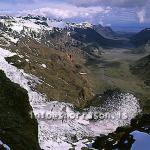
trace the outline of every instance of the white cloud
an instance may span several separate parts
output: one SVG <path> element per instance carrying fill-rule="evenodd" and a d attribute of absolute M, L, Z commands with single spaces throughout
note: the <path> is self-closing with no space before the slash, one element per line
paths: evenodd
<path fill-rule="evenodd" d="M 73 0 L 65 0 L 69 3 L 72 3 L 77 5 L 78 6 L 102 6 L 102 5 L 105 6 L 117 7 L 128 8 L 132 8 L 136 7 L 140 8 L 146 5 L 150 2 L 150 0 L 79 0 L 81 1 Z"/>
<path fill-rule="evenodd" d="M 99 15 L 99 14 L 103 15 L 108 13 L 112 10 L 111 9 L 110 7 L 92 6 L 94 7 L 79 7 L 72 5 L 68 4 L 62 5 L 64 4 L 58 5 L 53 4 L 53 5 L 50 6 L 52 7 L 45 7 L 32 10 L 30 10 L 20 11 L 19 14 L 33 14 L 37 15 L 36 14 L 45 16 L 49 16 L 57 18 L 67 19 L 72 18 L 78 17 L 85 18 L 83 17 L 87 18 L 97 14 Z"/>
<path fill-rule="evenodd" d="M 140 23 L 144 23 L 145 19 L 145 17 L 146 13 L 144 9 L 140 10 L 138 13 L 137 11 L 137 16 L 139 20 Z"/>

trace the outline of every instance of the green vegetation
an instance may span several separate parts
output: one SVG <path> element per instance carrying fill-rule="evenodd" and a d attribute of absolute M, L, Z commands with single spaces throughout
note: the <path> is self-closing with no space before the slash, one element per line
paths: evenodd
<path fill-rule="evenodd" d="M 138 77 L 137 74 L 132 74 L 132 72 L 130 69 L 130 65 L 136 60 L 140 59 L 140 57 L 136 57 L 139 55 L 133 55 L 133 57 L 129 58 L 128 56 L 129 54 L 122 53 L 114 51 L 110 53 L 112 54 L 103 54 L 103 55 L 100 60 L 92 64 L 93 63 L 88 63 L 88 68 L 90 69 L 90 73 L 93 79 L 92 81 L 94 82 L 95 88 L 96 93 L 101 94 L 103 94 L 103 92 L 108 90 L 111 89 L 119 89 L 124 92 L 128 92 L 133 94 L 137 97 L 139 98 L 141 106 L 142 107 L 144 112 L 150 112 L 150 87 L 145 84 L 144 80 Z M 145 72 L 149 72 L 149 70 L 145 70 Z M 141 74 L 143 73 L 141 70 Z"/>
<path fill-rule="evenodd" d="M 146 54 L 133 54 L 133 49 L 110 49 L 104 50 L 103 48 L 104 53 L 101 53 L 102 50 L 99 51 L 98 46 L 90 46 L 85 47 L 84 52 L 86 51 L 88 55 L 83 56 L 82 43 L 72 43 L 70 38 L 66 37 L 62 32 L 62 35 L 57 33 L 54 37 L 46 37 L 51 39 L 51 47 L 44 44 L 39 43 L 30 38 L 24 39 L 11 47 L 12 51 L 17 52 L 25 58 L 20 58 L 16 56 L 7 59 L 8 62 L 13 64 L 19 68 L 24 69 L 26 73 L 32 74 L 40 78 L 42 82 L 36 87 L 39 92 L 46 94 L 49 100 L 55 100 L 72 103 L 73 104 L 80 109 L 86 107 L 93 99 L 97 94 L 102 94 L 108 90 L 119 89 L 124 92 L 128 92 L 132 93 L 140 99 L 140 103 L 145 112 L 150 111 L 149 109 L 150 93 L 149 80 L 144 80 L 135 75 L 130 69 L 130 65 L 145 55 Z M 42 67 L 42 64 L 46 65 L 46 67 Z M 68 45 L 66 41 L 71 44 Z M 87 51 L 90 49 L 92 51 Z M 79 74 L 84 73 L 86 74 Z"/>
<path fill-rule="evenodd" d="M 7 59 L 8 62 L 12 63 L 16 66 L 25 70 L 25 72 L 32 74 L 38 77 L 42 80 L 42 84 L 37 86 L 37 90 L 41 92 L 46 94 L 50 100 L 55 100 L 72 103 L 73 104 L 80 109 L 85 107 L 93 101 L 93 97 L 97 94 L 102 94 L 108 90 L 120 89 L 124 92 L 128 92 L 132 93 L 139 98 L 141 106 L 145 112 L 150 112 L 150 86 L 146 85 L 144 80 L 133 74 L 129 66 L 145 55 L 138 54 L 133 54 L 132 50 L 126 49 L 117 49 L 105 50 L 105 53 L 102 54 L 100 58 L 91 56 L 86 62 L 87 59 L 79 55 L 75 55 L 71 52 L 64 52 L 58 51 L 52 48 L 49 48 L 32 40 L 27 40 L 29 41 L 25 44 L 29 46 L 27 48 L 22 42 L 18 43 L 17 47 L 13 46 L 14 51 L 18 49 L 20 55 L 25 56 L 22 59 L 16 56 Z M 46 68 L 42 67 L 42 64 L 46 64 Z M 80 73 L 85 72 L 85 75 L 81 75 Z M 28 58 L 29 62 L 25 60 Z"/>
<path fill-rule="evenodd" d="M 0 111 L 1 109 L 0 118 L 0 140 L 1 140 L 8 145 L 11 149 L 12 150 L 38 150 L 40 149 L 38 143 L 38 130 L 37 123 L 35 119 L 31 119 L 29 113 L 32 110 L 28 100 L 28 96 L 26 91 L 16 84 L 11 82 L 5 75 L 1 70 L 0 73 Z"/>
<path fill-rule="evenodd" d="M 23 56 L 23 59 L 18 56 L 14 56 L 6 59 L 9 63 L 11 63 L 18 68 L 23 69 L 24 69 L 26 73 L 31 74 L 36 76 L 41 80 L 41 84 L 40 84 L 35 88 L 40 92 L 46 94 L 49 100 L 55 100 L 64 102 L 68 102 L 74 104 L 76 107 L 83 108 L 86 106 L 87 101 L 91 100 L 93 96 L 93 94 L 91 82 L 89 77 L 88 74 L 83 74 L 87 72 L 87 71 L 83 64 L 84 64 L 84 58 L 79 55 L 75 55 L 71 52 L 62 52 L 58 50 L 53 49 L 39 43 L 33 40 L 28 40 L 25 45 L 22 43 L 25 43 L 25 40 L 17 44 L 17 47 L 15 46 L 11 48 L 14 52 L 19 51 L 19 54 Z M 45 67 L 42 66 L 44 65 Z"/>

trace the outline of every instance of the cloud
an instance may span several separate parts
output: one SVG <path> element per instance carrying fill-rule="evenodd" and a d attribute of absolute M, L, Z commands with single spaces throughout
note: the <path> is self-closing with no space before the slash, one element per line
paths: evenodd
<path fill-rule="evenodd" d="M 41 15 L 43 16 L 56 18 L 63 19 L 70 19 L 75 20 L 79 19 L 82 20 L 92 21 L 96 19 L 98 20 L 100 19 L 95 17 L 97 16 L 101 16 L 102 17 L 109 13 L 111 10 L 111 8 L 109 7 L 94 6 L 88 7 L 78 7 L 74 5 L 68 4 L 58 4 L 60 5 L 55 4 L 51 4 L 51 6 L 50 7 L 46 7 L 34 9 L 29 10 L 19 11 L 19 15 L 24 14 L 28 14 Z"/>
<path fill-rule="evenodd" d="M 137 12 L 137 16 L 139 20 L 140 23 L 144 23 L 145 19 L 145 17 L 146 13 L 144 9 L 140 10 L 142 11 Z"/>
<path fill-rule="evenodd" d="M 85 7 L 89 6 L 93 6 L 97 5 L 95 6 L 99 5 L 115 7 L 131 8 L 136 7 L 142 7 L 149 3 L 150 1 L 150 0 L 79 0 L 81 1 L 73 0 L 65 0 L 69 3 L 72 3 L 78 6 L 85 6 Z"/>

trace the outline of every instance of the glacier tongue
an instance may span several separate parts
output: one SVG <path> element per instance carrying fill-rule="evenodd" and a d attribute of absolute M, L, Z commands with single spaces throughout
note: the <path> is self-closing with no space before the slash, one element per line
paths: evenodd
<path fill-rule="evenodd" d="M 95 117 L 99 117 L 96 115 L 102 113 L 102 109 L 100 108 L 91 107 L 88 109 L 83 110 L 83 112 L 79 112 L 74 109 L 73 105 L 66 103 L 54 101 L 52 102 L 47 102 L 45 95 L 33 90 L 36 85 L 41 83 L 38 78 L 32 75 L 28 75 L 22 70 L 17 69 L 16 67 L 8 63 L 5 59 L 6 57 L 10 57 L 16 54 L 4 49 L 0 48 L 0 69 L 4 71 L 7 77 L 13 82 L 19 84 L 23 88 L 27 90 L 29 98 L 30 103 L 33 109 L 33 113 L 34 113 L 38 121 L 39 135 L 39 142 L 42 149 L 47 150 L 66 150 L 73 147 L 78 150 L 83 146 L 86 147 L 85 143 L 85 139 L 89 137 L 93 137 L 97 136 L 101 134 L 107 134 L 116 130 L 117 127 L 124 125 L 130 122 L 130 121 L 140 110 L 139 106 L 138 101 L 133 95 L 128 93 L 126 94 L 121 94 L 122 99 L 118 105 L 108 103 L 109 107 L 116 107 L 116 109 L 109 110 L 108 113 L 106 109 L 107 114 L 112 114 L 110 115 L 116 117 L 111 117 L 108 115 L 111 118 L 99 118 L 93 119 L 93 114 L 95 114 Z M 122 113 L 124 118 L 119 118 Z M 119 117 L 115 116 L 119 113 Z"/>

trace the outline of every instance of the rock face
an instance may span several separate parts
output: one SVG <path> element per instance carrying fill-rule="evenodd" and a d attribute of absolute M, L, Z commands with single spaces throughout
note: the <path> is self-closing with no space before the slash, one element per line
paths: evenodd
<path fill-rule="evenodd" d="M 144 84 L 147 90 L 148 91 L 149 91 L 150 83 L 150 55 L 147 56 L 133 63 L 130 67 L 130 69 L 133 74 L 133 75 L 137 76 L 138 79 L 143 80 L 143 84 Z M 150 97 L 145 95 L 145 94 L 140 98 L 143 99 L 140 103 L 142 104 L 143 110 L 147 111 L 145 112 L 150 112 Z"/>
<path fill-rule="evenodd" d="M 66 103 L 62 102 L 62 103 L 56 101 L 48 102 L 47 98 L 42 94 L 36 91 L 35 88 L 36 85 L 43 82 L 35 76 L 31 76 L 27 74 L 23 71 L 8 63 L 4 58 L 9 57 L 16 56 L 16 53 L 12 53 L 8 50 L 0 49 L 0 63 L 0 67 L 6 74 L 9 79 L 13 82 L 18 84 L 22 87 L 28 91 L 29 100 L 35 114 L 37 118 L 39 127 L 39 141 L 41 148 L 48 150 L 55 149 L 67 149 L 71 148 L 73 143 L 83 138 L 92 137 L 103 133 L 104 134 L 109 133 L 111 129 L 111 131 L 115 131 L 118 126 L 121 126 L 129 122 L 131 118 L 132 118 L 140 111 L 138 102 L 137 98 L 133 95 L 129 93 L 121 93 L 117 97 L 112 95 L 111 93 L 106 102 L 111 109 L 107 109 L 107 105 L 105 108 L 97 107 L 92 107 L 85 109 L 80 112 L 76 110 L 73 105 Z M 130 114 L 130 115 L 126 121 L 118 119 L 119 116 L 114 119 L 107 119 L 101 120 L 99 117 L 93 116 L 96 112 L 99 114 L 102 110 L 106 110 L 105 112 L 110 114 L 115 115 L 122 112 L 126 112 Z M 84 98 L 85 96 L 85 88 L 80 92 L 80 96 Z M 73 113 L 74 119 L 68 116 Z M 48 66 L 41 63 L 44 68 Z M 47 115 L 49 114 L 54 114 L 54 117 Z M 114 98 L 114 104 L 111 98 L 115 97 Z M 24 59 L 28 62 L 29 62 L 29 59 Z M 79 74 L 84 74 L 83 72 Z M 78 145 L 73 147 L 80 146 Z M 83 144 L 79 143 L 80 145 Z M 108 126 L 105 125 L 108 124 Z"/>
<path fill-rule="evenodd" d="M 8 79 L 7 79 L 5 75 L 1 70 L 0 73 L 0 111 L 1 109 L 0 118 L 0 140 L 5 144 L 11 149 L 22 150 L 28 150 L 26 149 L 35 150 L 40 150 L 40 148 L 38 142 L 38 128 L 37 123 L 35 119 L 31 119 L 29 113 L 32 109 L 29 103 L 28 98 L 27 92 L 18 85 L 13 83 Z"/>

